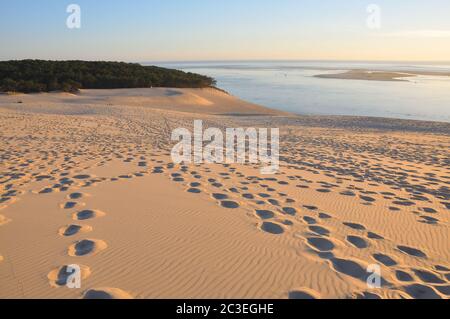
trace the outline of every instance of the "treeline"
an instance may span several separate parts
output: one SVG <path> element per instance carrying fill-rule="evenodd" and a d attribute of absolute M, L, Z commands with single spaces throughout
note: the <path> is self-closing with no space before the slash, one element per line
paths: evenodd
<path fill-rule="evenodd" d="M 215 80 L 207 76 L 154 66 L 143 66 L 139 64 L 118 62 L 59 61 L 29 60 L 21 60 L 19 61 L 0 61 L 0 92 L 20 92 L 27 93 L 56 91 L 75 92 L 81 89 L 104 89 L 127 88 L 170 87 L 181 88 L 202 88 L 216 85 Z"/>

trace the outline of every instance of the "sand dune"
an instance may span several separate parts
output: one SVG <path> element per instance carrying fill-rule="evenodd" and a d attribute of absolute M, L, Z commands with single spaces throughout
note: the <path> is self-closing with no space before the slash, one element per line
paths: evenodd
<path fill-rule="evenodd" d="M 55 114 L 74 115 L 82 115 L 104 113 L 103 108 L 113 109 L 125 106 L 141 107 L 204 114 L 238 114 L 277 115 L 286 113 L 277 111 L 240 100 L 226 93 L 216 89 L 177 89 L 155 88 L 153 89 L 125 89 L 103 90 L 81 90 L 79 94 L 55 93 L 4 95 L 0 97 L 0 106 L 4 108 L 11 108 L 13 104 L 26 105 L 26 111 Z"/>
<path fill-rule="evenodd" d="M 287 298 L 298 299 L 337 298 L 448 298 L 450 282 L 450 171 L 449 167 L 450 127 L 437 123 L 401 122 L 402 132 L 393 125 L 388 128 L 374 125 L 373 119 L 289 116 L 238 100 L 219 91 L 207 90 L 149 89 L 145 90 L 85 91 L 79 96 L 53 94 L 0 96 L 0 195 L 0 298 Z M 281 128 L 281 169 L 277 175 L 263 176 L 257 165 L 245 164 L 174 165 L 169 155 L 171 129 L 178 127 L 192 127 L 194 119 L 203 119 L 207 125 L 220 128 L 249 126 Z M 81 265 L 82 289 L 68 289 L 66 269 L 71 264 Z M 382 289 L 369 289 L 367 267 L 374 264 L 382 267 Z M 251 117 L 223 114 L 259 114 Z"/>

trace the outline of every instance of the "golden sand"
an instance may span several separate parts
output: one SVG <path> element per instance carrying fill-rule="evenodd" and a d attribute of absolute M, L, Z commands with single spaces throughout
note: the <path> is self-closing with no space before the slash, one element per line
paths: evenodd
<path fill-rule="evenodd" d="M 52 94 L 0 96 L 0 214 L 0 298 L 395 298 L 448 298 L 450 277 L 450 170 L 449 165 L 450 125 L 379 119 L 290 116 L 245 102 L 215 90 L 136 89 L 132 90 L 87 90 L 78 95 Z M 201 119 L 211 127 L 279 127 L 281 131 L 281 167 L 278 175 L 262 176 L 257 165 L 219 164 L 181 166 L 173 164 L 169 155 L 172 144 L 169 133 L 176 127 L 191 127 L 194 119 Z M 79 264 L 82 271 L 82 289 L 69 289 L 64 286 L 64 266 Z M 374 264 L 380 265 L 383 279 L 382 289 L 368 289 L 366 268 Z M 262 116 L 231 116 L 223 114 L 258 115 Z"/>

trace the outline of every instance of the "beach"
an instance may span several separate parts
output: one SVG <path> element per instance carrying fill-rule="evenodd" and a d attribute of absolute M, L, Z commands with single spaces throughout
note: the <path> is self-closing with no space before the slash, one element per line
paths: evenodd
<path fill-rule="evenodd" d="M 450 123 L 429 122 L 363 117 L 294 115 L 247 102 L 215 89 L 150 89 L 82 90 L 79 94 L 55 93 L 0 95 L 0 298 L 258 298 L 293 299 L 316 298 L 448 298 L 450 294 Z M 255 127 L 280 129 L 280 170 L 274 175 L 261 175 L 258 164 L 173 164 L 171 132 L 177 128 L 192 128 L 194 120 L 202 120 L 205 127 L 226 128 Z M 82 286 L 78 289 L 66 288 L 65 269 L 72 265 L 80 265 Z M 369 288 L 367 283 L 374 265 L 381 271 L 382 288 Z"/>

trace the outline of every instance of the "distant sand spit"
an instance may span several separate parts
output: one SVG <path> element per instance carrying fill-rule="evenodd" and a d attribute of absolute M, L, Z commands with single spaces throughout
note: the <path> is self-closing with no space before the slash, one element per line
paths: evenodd
<path fill-rule="evenodd" d="M 408 78 L 416 76 L 414 74 L 397 72 L 377 71 L 356 70 L 353 70 L 342 73 L 332 74 L 322 74 L 314 76 L 320 78 L 339 79 L 358 80 L 381 81 L 408 81 Z"/>
<path fill-rule="evenodd" d="M 315 75 L 315 77 L 319 78 L 357 80 L 380 81 L 409 81 L 409 79 L 418 76 L 448 77 L 450 77 L 450 72 L 427 71 L 407 70 L 402 71 L 390 70 L 379 70 L 357 69 L 352 69 L 344 72 L 336 73 L 331 73 Z"/>
<path fill-rule="evenodd" d="M 295 117 L 245 102 L 215 90 L 133 89 L 129 90 L 87 90 L 76 96 L 51 94 L 0 96 L 0 210 L 0 298 L 80 298 L 93 299 L 166 298 L 288 298 L 297 299 L 344 298 L 448 298 L 450 294 L 450 168 L 450 124 L 338 117 Z M 169 141 L 172 129 L 180 127 L 191 128 L 195 119 L 202 119 L 207 127 L 279 127 L 281 131 L 281 168 L 277 175 L 262 176 L 257 165 L 244 164 L 174 165 L 169 155 L 173 142 Z M 367 267 L 379 264 L 382 275 L 382 289 L 372 289 L 367 286 Z M 78 264 L 81 271 L 81 289 L 67 289 L 67 267 Z"/>

